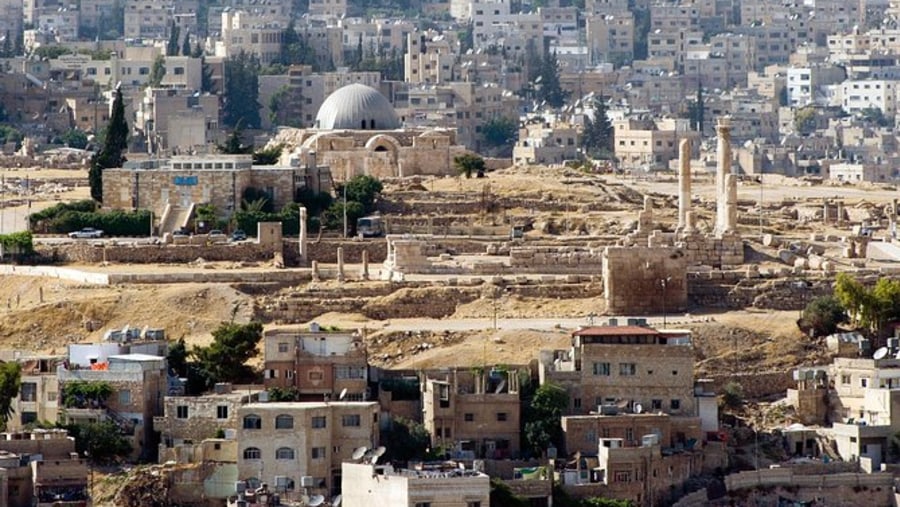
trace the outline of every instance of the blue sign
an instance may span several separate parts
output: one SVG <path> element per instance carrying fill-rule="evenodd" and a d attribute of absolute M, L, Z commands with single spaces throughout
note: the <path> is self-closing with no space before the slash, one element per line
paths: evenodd
<path fill-rule="evenodd" d="M 198 176 L 174 176 L 174 184 L 178 186 L 194 186 L 198 185 Z"/>

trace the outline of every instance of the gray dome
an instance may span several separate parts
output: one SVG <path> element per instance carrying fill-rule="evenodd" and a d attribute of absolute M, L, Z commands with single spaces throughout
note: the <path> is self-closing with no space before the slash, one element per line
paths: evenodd
<path fill-rule="evenodd" d="M 315 124 L 316 129 L 331 130 L 390 130 L 400 128 L 400 122 L 393 107 L 385 97 L 375 89 L 365 85 L 355 83 L 343 87 L 335 91 L 324 101 L 317 114 Z"/>

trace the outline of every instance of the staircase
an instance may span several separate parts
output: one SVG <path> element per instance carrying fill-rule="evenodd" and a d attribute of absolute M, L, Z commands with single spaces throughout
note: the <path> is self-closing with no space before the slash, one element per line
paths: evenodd
<path fill-rule="evenodd" d="M 161 220 L 159 234 L 172 233 L 183 228 L 187 228 L 191 218 L 195 210 L 195 206 L 193 203 L 186 209 L 176 205 L 168 204 Z"/>

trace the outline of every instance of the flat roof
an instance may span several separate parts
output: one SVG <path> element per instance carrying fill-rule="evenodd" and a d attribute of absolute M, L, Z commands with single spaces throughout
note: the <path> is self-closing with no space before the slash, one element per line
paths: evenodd
<path fill-rule="evenodd" d="M 157 361 L 165 358 L 162 356 L 151 355 L 147 354 L 135 353 L 134 354 L 112 355 L 108 356 L 108 359 L 112 359 L 132 361 Z"/>
<path fill-rule="evenodd" d="M 652 335 L 657 336 L 662 334 L 655 329 L 641 326 L 595 326 L 593 327 L 588 327 L 577 330 L 572 333 L 573 336 L 605 336 Z"/>
<path fill-rule="evenodd" d="M 305 409 L 326 408 L 330 406 L 367 408 L 379 404 L 374 401 L 334 401 L 332 402 L 262 402 L 246 404 L 241 408 L 252 409 Z"/>

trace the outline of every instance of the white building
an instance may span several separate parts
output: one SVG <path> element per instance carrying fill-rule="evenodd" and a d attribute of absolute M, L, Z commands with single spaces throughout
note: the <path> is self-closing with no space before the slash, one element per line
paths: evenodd
<path fill-rule="evenodd" d="M 376 466 L 369 464 L 344 462 L 342 468 L 344 485 L 342 505 L 346 507 L 396 506 L 487 507 L 490 505 L 490 477 L 481 472 L 454 468 L 422 466 L 413 470 L 396 470 L 389 466 Z"/>
<path fill-rule="evenodd" d="M 892 117 L 896 111 L 897 83 L 892 81 L 876 80 L 847 80 L 839 85 L 839 95 L 842 109 L 849 114 L 857 113 L 865 109 L 878 109 L 887 117 Z"/>

